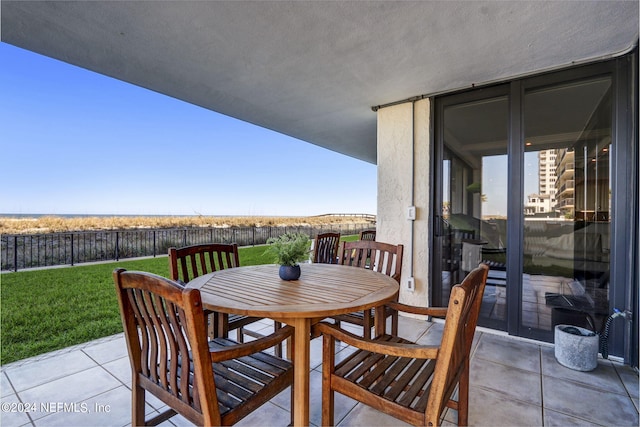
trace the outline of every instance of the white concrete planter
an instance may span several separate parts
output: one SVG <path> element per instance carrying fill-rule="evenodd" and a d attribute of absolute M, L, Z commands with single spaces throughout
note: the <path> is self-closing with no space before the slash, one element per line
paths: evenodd
<path fill-rule="evenodd" d="M 599 346 L 599 335 L 587 329 L 570 325 L 557 325 L 555 328 L 555 359 L 562 365 L 571 369 L 582 371 L 589 371 L 594 370 L 597 366 L 597 362 Z M 580 335 L 574 333 L 566 332 L 567 328 L 576 328 L 568 330 L 580 332 Z"/>

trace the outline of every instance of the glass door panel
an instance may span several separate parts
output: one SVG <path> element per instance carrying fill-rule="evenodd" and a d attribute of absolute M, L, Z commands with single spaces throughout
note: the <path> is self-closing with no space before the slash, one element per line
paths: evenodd
<path fill-rule="evenodd" d="M 548 87 L 526 90 L 524 94 L 524 178 L 523 263 L 521 309 L 521 335 L 552 339 L 554 326 L 558 324 L 569 324 L 599 330 L 609 310 L 609 263 L 611 207 L 610 153 L 611 149 L 611 79 L 604 77 Z"/>
<path fill-rule="evenodd" d="M 506 305 L 507 299 L 506 276 L 506 230 L 508 194 L 507 185 L 508 97 L 504 96 L 490 98 L 443 107 L 443 117 L 442 200 L 440 214 L 442 218 L 441 249 L 442 258 L 440 291 L 438 305 L 447 305 L 452 285 L 460 282 L 468 272 L 483 261 L 491 265 L 490 279 L 485 291 L 479 325 L 506 330 Z"/>

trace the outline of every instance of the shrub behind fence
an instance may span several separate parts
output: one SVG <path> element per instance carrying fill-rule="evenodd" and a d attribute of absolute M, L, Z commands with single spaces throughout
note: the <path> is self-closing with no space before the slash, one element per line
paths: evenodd
<path fill-rule="evenodd" d="M 170 246 L 178 247 L 211 242 L 226 243 L 236 243 L 240 246 L 252 246 L 266 243 L 267 239 L 289 232 L 298 232 L 308 234 L 312 239 L 317 233 L 338 232 L 345 235 L 356 234 L 373 226 L 364 224 L 343 224 L 323 226 L 292 226 L 207 228 L 195 227 L 164 229 L 147 229 L 69 232 L 27 235 L 0 235 L 0 262 L 2 271 L 62 265 L 72 265 L 90 262 L 108 261 L 147 256 L 166 255 Z"/>

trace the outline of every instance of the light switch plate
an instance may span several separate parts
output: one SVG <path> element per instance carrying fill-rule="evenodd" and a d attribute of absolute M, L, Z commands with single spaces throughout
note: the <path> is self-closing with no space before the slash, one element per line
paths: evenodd
<path fill-rule="evenodd" d="M 406 287 L 408 291 L 413 292 L 415 291 L 415 282 L 413 277 L 408 277 L 406 283 Z"/>
<path fill-rule="evenodd" d="M 407 210 L 407 219 L 410 220 L 415 220 L 416 218 L 416 207 L 414 206 L 409 206 Z"/>

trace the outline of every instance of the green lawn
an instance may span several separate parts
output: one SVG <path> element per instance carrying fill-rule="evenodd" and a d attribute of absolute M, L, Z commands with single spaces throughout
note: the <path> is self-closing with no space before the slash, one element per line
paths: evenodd
<path fill-rule="evenodd" d="M 0 365 L 122 332 L 122 328 L 112 276 L 113 269 L 121 268 L 151 272 L 167 277 L 169 268 L 167 256 L 148 259 L 18 272 L 0 274 Z M 272 263 L 271 255 L 265 255 L 265 246 L 239 248 L 241 265 L 252 265 Z M 358 236 L 347 236 L 342 240 L 356 240 Z"/>

